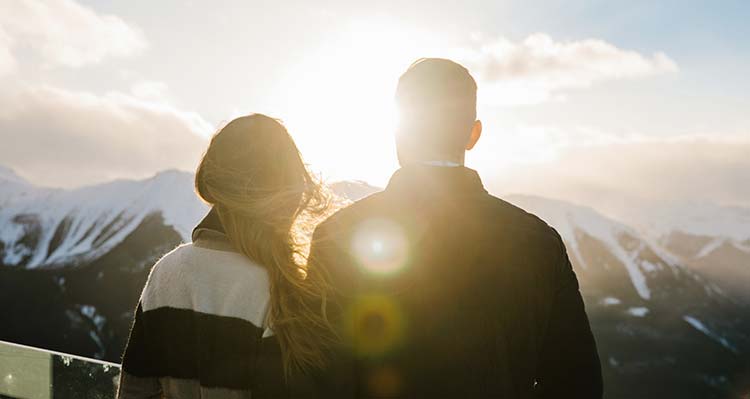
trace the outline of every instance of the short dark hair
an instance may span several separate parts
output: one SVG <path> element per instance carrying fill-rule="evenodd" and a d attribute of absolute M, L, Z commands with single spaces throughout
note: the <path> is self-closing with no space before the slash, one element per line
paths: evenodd
<path fill-rule="evenodd" d="M 466 68 L 451 60 L 438 58 L 421 58 L 413 63 L 400 78 L 396 91 L 396 101 L 400 114 L 398 138 L 399 151 L 418 151 L 427 156 L 453 155 L 459 151 L 463 151 L 476 118 L 477 85 L 474 79 Z"/>

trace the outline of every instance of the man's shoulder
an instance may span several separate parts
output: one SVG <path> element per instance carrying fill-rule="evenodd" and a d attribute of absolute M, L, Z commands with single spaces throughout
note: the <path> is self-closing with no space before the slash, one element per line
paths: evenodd
<path fill-rule="evenodd" d="M 378 192 L 367 196 L 348 205 L 340 209 L 318 225 L 317 230 L 330 232 L 342 230 L 362 219 L 367 218 L 370 213 L 383 203 L 383 192 Z"/>
<path fill-rule="evenodd" d="M 557 245 L 562 243 L 561 238 L 555 229 L 538 216 L 504 199 L 486 193 L 480 196 L 475 196 L 465 204 L 466 207 L 475 209 L 482 221 L 489 226 L 494 226 L 501 224 L 504 231 L 510 231 L 528 238 L 534 237 L 544 241 L 553 242 Z M 391 205 L 388 201 L 384 192 L 378 192 L 359 200 L 336 212 L 318 226 L 320 230 L 332 233 L 345 231 L 362 220 L 370 217 L 380 209 Z"/>
<path fill-rule="evenodd" d="M 527 238 L 535 238 L 552 244 L 556 246 L 562 245 L 562 239 L 556 230 L 540 217 L 504 199 L 487 194 L 485 198 L 485 204 L 483 211 L 488 221 L 495 220 L 502 221 L 502 228 L 509 231 L 522 235 Z"/>

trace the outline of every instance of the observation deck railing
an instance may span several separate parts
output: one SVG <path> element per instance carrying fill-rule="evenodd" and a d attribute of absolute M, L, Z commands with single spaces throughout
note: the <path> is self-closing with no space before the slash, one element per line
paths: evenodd
<path fill-rule="evenodd" d="M 47 399 L 81 399 L 109 399 L 115 396 L 120 368 L 118 364 L 47 350 L 8 342 L 0 341 L 0 398 Z"/>

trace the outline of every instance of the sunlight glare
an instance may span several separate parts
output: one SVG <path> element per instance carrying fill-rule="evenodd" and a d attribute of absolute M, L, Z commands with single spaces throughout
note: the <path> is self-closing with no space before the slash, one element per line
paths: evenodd
<path fill-rule="evenodd" d="M 384 219 L 372 219 L 364 222 L 358 227 L 353 238 L 352 250 L 361 267 L 371 273 L 379 275 L 391 275 L 401 270 L 407 261 L 408 249 L 408 241 L 401 227 L 392 221 Z"/>
<path fill-rule="evenodd" d="M 314 168 L 335 179 L 359 179 L 382 185 L 397 166 L 393 135 L 396 120 L 393 97 L 398 77 L 414 59 L 424 54 L 424 48 L 418 47 L 416 40 L 403 40 L 408 37 L 413 38 L 414 34 L 382 21 L 366 21 L 351 24 L 347 31 L 336 35 L 301 57 L 300 62 L 291 67 L 278 90 L 282 118 L 297 142 L 306 159 Z"/>

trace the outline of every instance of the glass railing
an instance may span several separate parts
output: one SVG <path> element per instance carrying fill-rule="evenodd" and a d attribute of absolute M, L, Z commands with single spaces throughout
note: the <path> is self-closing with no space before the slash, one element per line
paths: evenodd
<path fill-rule="evenodd" d="M 0 341 L 0 398 L 47 399 L 69 399 L 90 398 L 95 399 L 114 398 L 120 369 L 117 364 Z"/>

